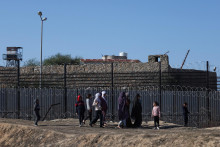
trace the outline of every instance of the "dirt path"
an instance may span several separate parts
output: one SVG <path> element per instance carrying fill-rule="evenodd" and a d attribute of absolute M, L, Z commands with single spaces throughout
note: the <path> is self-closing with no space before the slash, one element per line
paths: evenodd
<path fill-rule="evenodd" d="M 143 146 L 191 146 L 220 146 L 220 127 L 204 129 L 191 128 L 187 128 L 172 124 L 161 122 L 161 130 L 153 130 L 152 122 L 144 123 L 143 128 L 133 129 L 116 129 L 117 123 L 109 123 L 106 128 L 99 128 L 98 125 L 93 127 L 89 127 L 87 123 L 83 128 L 78 126 L 78 119 L 68 119 L 39 122 L 39 126 L 35 127 L 32 121 L 12 119 L 0 119 L 0 147 L 9 146 L 75 146 L 138 146 L 142 147 Z"/>

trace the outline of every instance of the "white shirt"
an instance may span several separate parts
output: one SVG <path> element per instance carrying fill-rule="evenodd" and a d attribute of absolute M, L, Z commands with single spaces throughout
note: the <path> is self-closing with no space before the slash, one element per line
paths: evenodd
<path fill-rule="evenodd" d="M 101 110 L 101 101 L 99 97 L 97 98 L 95 98 L 93 104 L 94 107 L 95 105 L 95 111 L 100 110 Z"/>

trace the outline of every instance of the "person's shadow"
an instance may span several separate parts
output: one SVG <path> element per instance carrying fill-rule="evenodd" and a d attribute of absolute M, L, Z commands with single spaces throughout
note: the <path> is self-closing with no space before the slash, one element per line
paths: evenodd
<path fill-rule="evenodd" d="M 72 126 L 74 125 L 38 125 L 41 126 L 50 126 L 61 127 Z"/>
<path fill-rule="evenodd" d="M 160 129 L 170 129 L 175 128 L 184 127 L 180 125 L 170 125 L 168 126 L 160 126 Z"/>

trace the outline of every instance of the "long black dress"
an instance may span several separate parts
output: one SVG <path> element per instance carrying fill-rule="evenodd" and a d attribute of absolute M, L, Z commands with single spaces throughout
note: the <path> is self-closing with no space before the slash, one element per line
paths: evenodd
<path fill-rule="evenodd" d="M 126 98 L 126 102 L 125 111 L 127 112 L 128 116 L 128 118 L 126 120 L 126 127 L 130 128 L 134 126 L 133 125 L 131 121 L 129 109 L 130 109 L 130 99 L 128 98 Z"/>
<path fill-rule="evenodd" d="M 131 115 L 131 118 L 135 120 L 133 127 L 140 127 L 142 123 L 142 107 L 139 99 L 136 98 L 134 101 Z"/>

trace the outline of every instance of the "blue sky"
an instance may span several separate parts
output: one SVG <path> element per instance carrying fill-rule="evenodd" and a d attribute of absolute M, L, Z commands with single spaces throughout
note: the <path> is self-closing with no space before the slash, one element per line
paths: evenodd
<path fill-rule="evenodd" d="M 69 54 L 73 57 L 80 56 L 86 59 L 96 59 L 101 58 L 101 55 L 117 55 L 121 52 L 127 52 L 130 59 L 138 59 L 146 63 L 149 54 L 162 54 L 169 51 L 170 64 L 173 66 L 180 66 L 188 49 L 191 49 L 185 65 L 194 63 L 194 67 L 205 62 L 200 61 L 210 61 L 210 64 L 220 67 L 220 1 L 218 0 L 131 0 L 44 0 L 0 0 L 0 14 L 1 18 L 0 25 L 0 54 L 6 53 L 6 46 L 23 46 L 23 61 L 34 58 L 40 59 L 40 32 L 41 22 L 37 12 L 42 10 L 43 16 L 49 18 L 44 24 L 43 49 L 43 59 L 58 53 Z M 5 62 L 0 57 L 0 65 L 5 65 Z"/>

